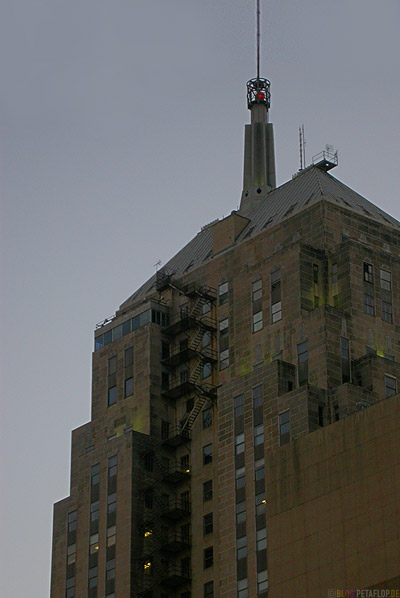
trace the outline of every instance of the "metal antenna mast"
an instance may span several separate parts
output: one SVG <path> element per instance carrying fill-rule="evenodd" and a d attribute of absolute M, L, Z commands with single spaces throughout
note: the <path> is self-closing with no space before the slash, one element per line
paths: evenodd
<path fill-rule="evenodd" d="M 261 15 L 260 6 L 260 0 L 257 0 L 257 13 L 256 17 L 257 21 L 257 82 L 259 81 L 260 77 L 260 13 Z"/>

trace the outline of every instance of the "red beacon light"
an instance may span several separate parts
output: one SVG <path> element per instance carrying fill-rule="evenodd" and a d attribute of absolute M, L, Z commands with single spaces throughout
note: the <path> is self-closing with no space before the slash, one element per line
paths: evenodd
<path fill-rule="evenodd" d="M 265 94 L 262 92 L 258 92 L 257 97 L 258 100 L 264 100 L 265 98 Z"/>

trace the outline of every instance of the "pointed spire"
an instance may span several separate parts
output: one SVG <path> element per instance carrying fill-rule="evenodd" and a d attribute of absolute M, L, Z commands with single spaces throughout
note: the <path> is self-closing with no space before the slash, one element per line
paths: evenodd
<path fill-rule="evenodd" d="M 240 211 L 244 214 L 250 211 L 264 199 L 270 190 L 276 187 L 273 125 L 268 122 L 268 114 L 270 106 L 270 81 L 259 76 L 260 70 L 260 0 L 257 0 L 257 77 L 247 82 L 247 102 L 251 115 L 251 124 L 245 125 L 244 158 L 243 189 L 240 207 Z"/>

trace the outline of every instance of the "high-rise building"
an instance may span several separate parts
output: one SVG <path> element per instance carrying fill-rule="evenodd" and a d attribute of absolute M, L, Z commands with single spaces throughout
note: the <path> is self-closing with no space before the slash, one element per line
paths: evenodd
<path fill-rule="evenodd" d="M 400 589 L 400 428 L 398 387 L 400 376 L 400 223 L 329 174 L 338 158 L 326 151 L 284 185 L 276 187 L 272 123 L 268 122 L 270 87 L 268 80 L 257 78 L 246 84 L 251 123 L 245 128 L 244 177 L 240 209 L 203 227 L 195 238 L 119 307 L 114 317 L 95 328 L 91 421 L 72 432 L 70 496 L 55 504 L 51 598 L 79 598 L 318 598 L 351 589 Z"/>

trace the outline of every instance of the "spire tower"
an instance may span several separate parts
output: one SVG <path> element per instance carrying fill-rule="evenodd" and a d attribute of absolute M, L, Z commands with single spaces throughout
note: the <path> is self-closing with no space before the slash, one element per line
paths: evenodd
<path fill-rule="evenodd" d="M 270 91 L 270 80 L 260 77 L 260 0 L 257 0 L 256 18 L 257 62 L 257 76 L 247 82 L 247 104 L 251 114 L 251 123 L 245 126 L 244 155 L 243 189 L 240 207 L 240 212 L 246 214 L 259 204 L 276 185 L 273 127 L 268 121 L 271 96 Z"/>

